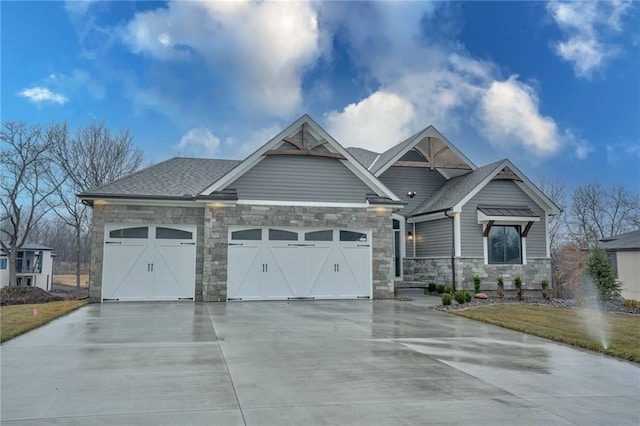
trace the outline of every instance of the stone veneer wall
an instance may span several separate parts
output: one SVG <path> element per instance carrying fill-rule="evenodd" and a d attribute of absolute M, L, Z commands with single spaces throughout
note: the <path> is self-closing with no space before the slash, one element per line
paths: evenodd
<path fill-rule="evenodd" d="M 203 278 L 203 301 L 227 301 L 227 276 L 228 232 L 229 226 L 246 226 L 319 227 L 372 229 L 373 294 L 374 298 L 393 298 L 393 230 L 390 210 L 370 211 L 364 208 L 281 206 L 237 205 L 232 207 L 207 207 L 204 214 L 205 230 L 205 243 Z"/>
<path fill-rule="evenodd" d="M 523 279 L 523 288 L 539 289 L 541 281 L 545 278 L 551 283 L 551 267 L 550 260 L 546 258 L 528 258 L 526 265 L 484 265 L 484 258 L 455 258 L 456 287 L 474 290 L 473 278 L 476 274 L 481 277 L 482 282 L 481 286 L 482 290 L 496 290 L 498 276 L 503 276 L 506 290 L 514 289 L 513 281 L 517 275 Z M 404 258 L 403 263 L 404 281 L 411 281 L 433 282 L 437 284 L 451 284 L 452 280 L 451 266 L 452 266 L 451 258 Z"/>
<path fill-rule="evenodd" d="M 91 247 L 91 260 L 89 294 L 89 301 L 94 302 L 101 302 L 104 237 L 104 225 L 109 223 L 118 224 L 138 224 L 142 223 L 155 224 L 170 224 L 197 225 L 195 301 L 202 301 L 203 287 L 204 219 L 204 207 L 170 207 L 126 205 L 109 205 L 94 205 Z"/>

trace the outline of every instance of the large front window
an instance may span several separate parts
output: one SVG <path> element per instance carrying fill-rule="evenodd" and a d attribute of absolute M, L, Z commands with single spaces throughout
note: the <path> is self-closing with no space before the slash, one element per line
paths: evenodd
<path fill-rule="evenodd" d="M 520 226 L 499 226 L 493 225 L 490 230 L 488 237 L 488 262 L 491 264 L 518 264 L 522 263 L 522 256 L 520 230 Z"/>

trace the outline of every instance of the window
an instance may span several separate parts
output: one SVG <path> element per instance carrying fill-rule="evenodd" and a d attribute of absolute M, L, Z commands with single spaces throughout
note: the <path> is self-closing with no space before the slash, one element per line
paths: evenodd
<path fill-rule="evenodd" d="M 522 263 L 521 239 L 520 234 L 520 226 L 499 226 L 493 225 L 490 230 L 488 237 L 488 260 L 489 264 L 518 264 Z"/>
<path fill-rule="evenodd" d="M 367 235 L 364 233 L 357 232 L 353 231 L 345 231 L 341 230 L 340 233 L 340 241 L 351 241 L 366 242 L 367 240 Z"/>
<path fill-rule="evenodd" d="M 7 260 L 6 258 L 2 258 L 1 260 L 0 258 L 0 269 L 7 269 Z"/>
<path fill-rule="evenodd" d="M 305 233 L 305 241 L 332 241 L 333 239 L 333 231 L 331 230 L 324 230 L 320 231 L 313 231 Z"/>
<path fill-rule="evenodd" d="M 274 229 L 269 229 L 269 240 L 284 241 L 298 241 L 298 233 L 289 231 Z"/>
<path fill-rule="evenodd" d="M 262 229 L 249 229 L 247 230 L 235 231 L 231 233 L 232 240 L 262 240 Z"/>
<path fill-rule="evenodd" d="M 192 232 L 177 229 L 161 227 L 156 227 L 156 239 L 192 239 Z"/>
<path fill-rule="evenodd" d="M 122 239 L 131 238 L 135 238 L 144 239 L 148 238 L 148 227 L 136 227 L 132 228 L 127 228 L 112 230 L 109 234 L 109 238 L 124 238 Z"/>

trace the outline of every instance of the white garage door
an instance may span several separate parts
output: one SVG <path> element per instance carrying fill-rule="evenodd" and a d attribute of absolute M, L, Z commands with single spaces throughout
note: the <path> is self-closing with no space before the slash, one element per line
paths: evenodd
<path fill-rule="evenodd" d="M 188 225 L 117 225 L 105 225 L 105 238 L 102 285 L 102 299 L 128 301 L 167 300 L 194 299 L 195 288 L 196 227 Z"/>
<path fill-rule="evenodd" d="M 229 234 L 228 267 L 228 300 L 273 300 L 307 298 L 371 298 L 371 261 L 370 232 L 366 230 L 334 229 L 247 228 L 231 228 Z"/>

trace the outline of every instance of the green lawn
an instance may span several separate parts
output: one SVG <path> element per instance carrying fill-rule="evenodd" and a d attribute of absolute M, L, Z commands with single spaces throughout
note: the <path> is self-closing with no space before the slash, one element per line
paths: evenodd
<path fill-rule="evenodd" d="M 39 304 L 30 304 L 6 306 L 0 307 L 0 342 L 3 342 L 49 322 L 74 310 L 86 304 L 87 300 L 68 300 Z M 34 315 L 34 308 L 37 309 L 37 315 Z"/>
<path fill-rule="evenodd" d="M 459 311 L 449 311 L 453 314 L 516 330 L 560 342 L 591 350 L 634 362 L 640 363 L 640 316 L 622 314 L 604 313 L 600 314 L 608 330 L 608 348 L 603 348 L 599 340 L 589 334 L 582 317 L 580 309 L 574 309 L 532 305 L 505 304 L 486 306 Z"/>

